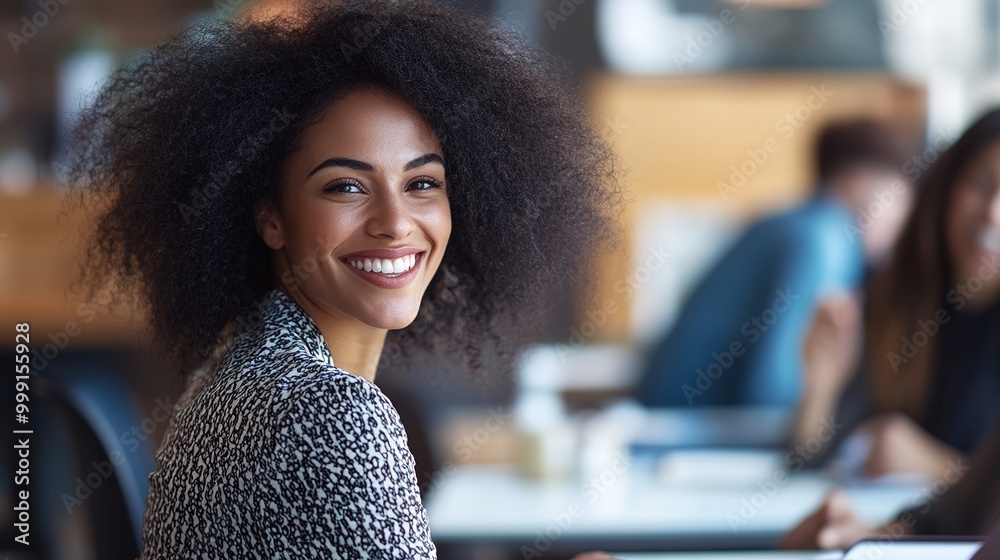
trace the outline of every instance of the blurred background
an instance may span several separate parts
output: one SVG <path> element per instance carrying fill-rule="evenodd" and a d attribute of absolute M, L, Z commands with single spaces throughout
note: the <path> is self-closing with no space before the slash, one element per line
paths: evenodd
<path fill-rule="evenodd" d="M 453 0 L 463 8 L 486 14 L 569 62 L 597 127 L 618 152 L 631 201 L 622 219 L 626 245 L 595 259 L 594 286 L 569 295 L 534 348 L 523 356 L 516 379 L 475 380 L 444 362 L 378 379 L 405 422 L 441 558 L 563 558 L 593 547 L 615 550 L 688 550 L 770 548 L 836 484 L 851 488 L 860 513 L 874 523 L 916 503 L 926 478 L 896 477 L 878 484 L 809 468 L 783 455 L 803 395 L 801 344 L 825 296 L 853 292 L 885 260 L 910 209 L 915 181 L 980 113 L 1000 101 L 1000 0 Z M 32 337 L 32 416 L 30 550 L 15 543 L 17 458 L 8 428 L 4 433 L 0 528 L 10 558 L 134 558 L 152 457 L 180 389 L 145 355 L 137 317 L 104 313 L 99 302 L 66 297 L 81 257 L 77 214 L 64 208 L 58 167 L 75 114 L 115 64 L 159 43 L 194 20 L 286 9 L 297 0 L 3 0 L 0 9 L 0 132 L 0 325 L 9 333 L 0 349 L 4 364 L 14 362 L 13 325 L 30 321 Z M 831 220 L 842 255 L 791 259 L 818 279 L 781 285 L 789 276 L 761 279 L 759 271 L 781 268 L 764 257 L 737 257 L 739 244 L 774 245 L 744 235 L 792 213 L 796 220 Z M 803 213 L 822 190 L 843 177 L 819 173 L 820 135 L 833 123 L 854 123 L 826 155 L 881 172 L 860 194 L 839 197 L 840 219 Z M 879 123 L 900 155 L 895 168 L 884 144 L 851 159 L 852 148 L 867 142 L 866 121 Z M 747 306 L 731 302 L 752 285 L 766 294 Z M 5 411 L 14 407 L 14 383 L 1 384 Z M 697 306 L 698 321 L 683 322 L 686 306 Z M 671 359 L 705 343 L 689 361 Z"/>

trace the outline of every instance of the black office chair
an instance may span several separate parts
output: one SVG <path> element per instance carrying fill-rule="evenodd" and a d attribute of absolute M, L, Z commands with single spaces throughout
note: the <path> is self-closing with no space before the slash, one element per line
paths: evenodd
<path fill-rule="evenodd" d="M 109 560 L 137 558 L 141 549 L 141 528 L 148 488 L 148 474 L 156 468 L 153 452 L 148 442 L 139 441 L 136 449 L 126 449 L 121 437 L 136 426 L 141 426 L 143 419 L 136 397 L 120 377 L 113 372 L 85 366 L 70 375 L 36 378 L 33 388 L 54 425 L 67 432 L 72 443 L 72 453 L 62 449 L 56 458 L 72 456 L 73 487 L 69 500 L 78 499 L 73 515 L 85 512 L 95 557 Z M 90 494 L 83 499 L 79 498 L 78 489 Z"/>

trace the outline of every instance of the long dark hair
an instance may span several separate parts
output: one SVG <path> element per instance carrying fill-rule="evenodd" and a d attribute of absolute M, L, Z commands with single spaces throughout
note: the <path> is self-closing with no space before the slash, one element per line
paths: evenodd
<path fill-rule="evenodd" d="M 904 412 L 917 419 L 922 415 L 934 375 L 933 365 L 936 358 L 939 337 L 928 336 L 925 344 L 911 357 L 901 356 L 903 338 L 910 339 L 919 328 L 919 321 L 932 321 L 940 311 L 949 285 L 953 284 L 954 264 L 946 242 L 947 217 L 957 179 L 970 162 L 988 145 L 1000 139 L 1000 109 L 994 109 L 979 117 L 951 147 L 947 149 L 917 181 L 917 195 L 915 207 L 898 241 L 890 264 L 873 280 L 866 306 L 866 331 L 869 342 L 867 360 L 871 376 L 873 403 L 878 412 Z"/>

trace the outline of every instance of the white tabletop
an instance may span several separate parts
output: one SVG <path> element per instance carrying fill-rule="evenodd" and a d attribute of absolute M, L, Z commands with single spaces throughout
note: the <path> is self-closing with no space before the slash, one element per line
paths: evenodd
<path fill-rule="evenodd" d="M 613 553 L 614 557 L 619 560 L 836 560 L 842 557 L 841 553 L 813 552 L 764 551 L 760 552 L 698 552 L 676 553 Z"/>
<path fill-rule="evenodd" d="M 562 539 L 578 537 L 587 539 L 620 538 L 668 539 L 696 536 L 735 541 L 752 535 L 781 535 L 818 506 L 835 484 L 816 474 L 795 473 L 773 488 L 758 477 L 752 484 L 746 477 L 735 476 L 730 480 L 665 482 L 650 469 L 637 464 L 614 479 L 606 475 L 604 483 L 595 485 L 584 480 L 535 481 L 521 477 L 512 468 L 458 467 L 441 478 L 426 500 L 433 537 L 437 542 L 487 540 L 529 542 L 544 532 Z M 889 486 L 863 485 L 844 489 L 859 515 L 872 524 L 887 521 L 901 510 L 916 505 L 921 493 L 919 484 L 898 484 Z"/>
<path fill-rule="evenodd" d="M 782 551 L 762 551 L 746 552 L 742 551 L 720 552 L 635 553 L 611 553 L 618 560 L 869 560 L 877 558 L 881 560 L 970 560 L 982 544 L 978 542 L 918 542 L 896 541 L 884 542 L 876 541 L 857 545 L 845 554 L 838 551 L 823 552 L 819 551 L 790 552 Z"/>

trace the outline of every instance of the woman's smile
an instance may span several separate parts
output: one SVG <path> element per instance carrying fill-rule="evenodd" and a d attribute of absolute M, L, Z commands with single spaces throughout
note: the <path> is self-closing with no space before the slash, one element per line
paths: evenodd
<path fill-rule="evenodd" d="M 411 283 L 418 273 L 424 252 L 413 248 L 404 247 L 395 249 L 380 249 L 358 252 L 339 259 L 361 278 L 379 287 L 392 289 L 403 287 Z"/>

